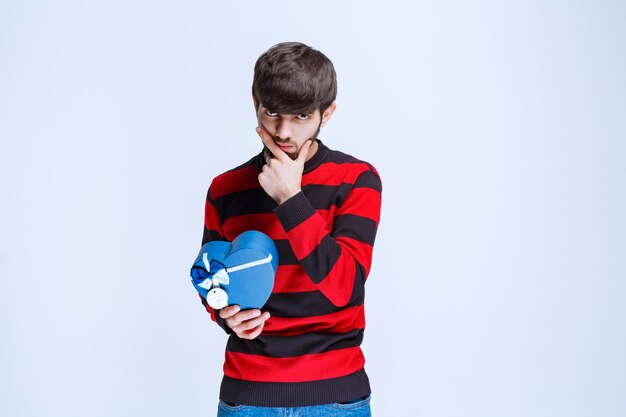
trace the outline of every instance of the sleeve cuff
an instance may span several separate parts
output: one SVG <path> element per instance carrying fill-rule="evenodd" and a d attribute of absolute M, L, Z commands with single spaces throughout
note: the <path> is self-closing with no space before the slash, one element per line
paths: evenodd
<path fill-rule="evenodd" d="M 211 316 L 211 317 L 217 324 L 219 326 L 228 334 L 234 333 L 233 332 L 233 331 L 219 315 L 219 310 L 209 310 L 210 308 L 208 305 L 207 301 L 199 294 L 198 294 L 201 300 L 201 302 L 207 311 Z"/>
<path fill-rule="evenodd" d="M 302 191 L 301 191 L 278 206 L 273 210 L 286 232 L 288 232 L 310 217 L 315 214 L 315 210 Z"/>
<path fill-rule="evenodd" d="M 217 324 L 228 334 L 232 334 L 233 332 L 233 330 L 226 324 L 225 320 L 220 317 L 218 311 L 214 312 L 216 313 L 215 316 Z"/>

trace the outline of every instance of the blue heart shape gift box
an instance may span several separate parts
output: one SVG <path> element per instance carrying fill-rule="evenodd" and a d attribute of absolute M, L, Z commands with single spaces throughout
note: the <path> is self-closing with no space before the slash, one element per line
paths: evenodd
<path fill-rule="evenodd" d="M 262 307 L 270 297 L 274 283 L 275 274 L 278 267 L 278 252 L 273 240 L 263 233 L 258 231 L 251 230 L 242 233 L 231 242 L 223 241 L 212 241 L 203 245 L 191 269 L 191 281 L 198 292 L 208 301 L 210 306 L 217 309 L 236 304 L 243 310 Z"/>

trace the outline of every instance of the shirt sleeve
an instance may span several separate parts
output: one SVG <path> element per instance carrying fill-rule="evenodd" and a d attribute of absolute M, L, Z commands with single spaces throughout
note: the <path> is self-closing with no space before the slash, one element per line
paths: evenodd
<path fill-rule="evenodd" d="M 375 169 L 371 168 L 359 175 L 344 201 L 336 207 L 331 230 L 327 230 L 327 223 L 323 216 L 316 211 L 302 191 L 275 208 L 274 211 L 284 228 L 293 251 L 306 273 L 322 294 L 336 306 L 341 307 L 347 305 L 352 298 L 356 288 L 365 283 L 371 266 L 374 241 L 380 219 L 382 184 L 379 176 Z"/>
<path fill-rule="evenodd" d="M 201 247 L 202 246 L 211 241 L 220 240 L 227 240 L 224 236 L 222 229 L 218 211 L 213 204 L 211 197 L 211 189 L 209 188 L 207 195 L 205 204 L 204 225 L 204 229 Z M 200 294 L 198 294 L 203 305 L 213 321 L 217 323 L 226 333 L 231 334 L 233 332 L 219 315 L 219 310 L 214 310 Z"/>

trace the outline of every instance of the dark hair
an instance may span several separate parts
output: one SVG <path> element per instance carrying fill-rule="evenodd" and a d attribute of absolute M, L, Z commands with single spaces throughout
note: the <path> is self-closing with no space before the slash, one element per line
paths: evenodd
<path fill-rule="evenodd" d="M 336 74 L 332 62 L 322 53 L 307 45 L 297 42 L 285 42 L 273 46 L 259 57 L 255 65 L 252 92 L 253 96 L 257 103 L 257 109 L 260 104 L 274 112 L 291 114 L 310 113 L 317 109 L 322 112 L 328 108 L 336 98 L 337 90 Z"/>

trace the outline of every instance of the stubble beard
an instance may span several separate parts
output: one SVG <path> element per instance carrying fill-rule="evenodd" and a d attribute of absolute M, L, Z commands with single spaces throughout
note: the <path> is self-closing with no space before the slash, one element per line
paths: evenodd
<path fill-rule="evenodd" d="M 311 146 L 313 146 L 321 129 L 321 126 L 322 120 L 319 121 L 318 127 L 315 133 L 303 143 L 303 146 L 305 142 L 309 140 L 313 141 Z M 294 144 L 293 146 L 296 148 L 294 152 L 287 153 L 288 156 L 293 160 L 297 159 L 298 156 L 300 152 L 301 148 Z M 274 156 L 268 148 L 264 146 L 264 152 L 268 154 L 269 155 Z M 275 142 L 280 143 L 277 139 L 279 138 L 275 137 L 273 138 Z"/>

